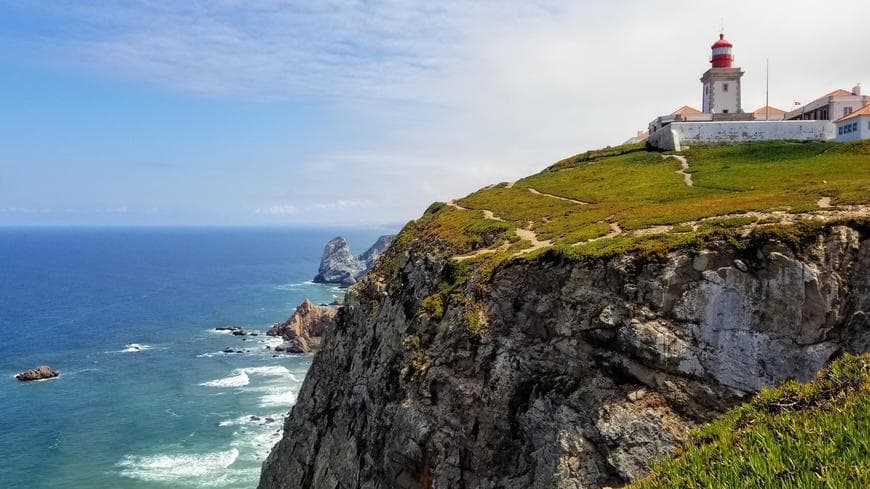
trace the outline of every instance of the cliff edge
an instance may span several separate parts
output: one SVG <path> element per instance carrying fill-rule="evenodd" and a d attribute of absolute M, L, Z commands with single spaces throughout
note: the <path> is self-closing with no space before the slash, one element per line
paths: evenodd
<path fill-rule="evenodd" d="M 485 487 L 594 488 L 623 485 L 648 473 L 650 460 L 673 452 L 696 424 L 712 420 L 763 388 L 787 379 L 809 380 L 829 361 L 843 353 L 870 351 L 870 225 L 870 145 L 768 143 L 692 149 L 681 155 L 688 163 L 633 147 L 577 155 L 526 179 L 485 189 L 457 201 L 434 205 L 402 231 L 372 270 L 348 294 L 312 365 L 281 438 L 264 464 L 259 488 L 418 488 Z"/>

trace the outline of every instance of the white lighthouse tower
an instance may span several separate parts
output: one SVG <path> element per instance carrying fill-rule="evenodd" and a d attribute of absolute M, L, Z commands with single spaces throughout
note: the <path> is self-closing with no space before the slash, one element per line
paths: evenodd
<path fill-rule="evenodd" d="M 739 67 L 732 67 L 733 59 L 732 49 L 733 45 L 724 38 L 724 34 L 720 34 L 719 39 L 712 46 L 712 55 L 710 61 L 712 67 L 702 75 L 701 80 L 703 87 L 702 112 L 713 114 L 737 114 L 742 113 L 741 102 L 741 87 L 740 83 L 743 73 Z"/>

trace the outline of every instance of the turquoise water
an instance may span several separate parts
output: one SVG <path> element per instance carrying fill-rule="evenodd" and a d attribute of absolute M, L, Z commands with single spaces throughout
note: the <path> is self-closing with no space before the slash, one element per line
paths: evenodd
<path fill-rule="evenodd" d="M 261 462 L 274 442 L 311 361 L 311 355 L 273 357 L 264 334 L 246 340 L 212 331 L 215 326 L 238 325 L 264 333 L 272 323 L 283 321 L 306 296 L 317 302 L 329 302 L 342 290 L 307 282 L 315 274 L 324 243 L 338 233 L 347 237 L 358 253 L 386 230 L 212 229 L 66 229 L 0 229 L 0 457 L 0 488 L 61 489 L 217 487 L 222 488 L 255 488 Z M 13 379 L 15 372 L 45 363 L 62 372 L 60 378 L 23 384 Z M 227 346 L 247 351 L 242 354 L 225 354 L 220 351 Z M 138 351 L 125 346 L 132 343 L 142 345 Z"/>

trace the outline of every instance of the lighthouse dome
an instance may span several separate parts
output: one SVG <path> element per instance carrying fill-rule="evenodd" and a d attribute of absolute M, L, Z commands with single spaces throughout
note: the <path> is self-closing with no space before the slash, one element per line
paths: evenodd
<path fill-rule="evenodd" d="M 724 38 L 724 33 L 720 34 L 719 39 L 711 46 L 712 52 L 712 56 L 710 60 L 713 68 L 731 68 L 733 60 L 732 49 L 733 45 Z"/>
<path fill-rule="evenodd" d="M 723 48 L 725 47 L 729 48 L 733 47 L 732 43 L 724 39 L 724 33 L 721 33 L 718 40 L 710 47 L 713 49 L 719 48 Z"/>

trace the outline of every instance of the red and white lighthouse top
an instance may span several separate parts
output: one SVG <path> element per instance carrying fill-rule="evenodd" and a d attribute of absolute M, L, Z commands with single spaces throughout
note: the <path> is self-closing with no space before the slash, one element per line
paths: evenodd
<path fill-rule="evenodd" d="M 731 68 L 733 59 L 732 50 L 733 45 L 728 41 L 724 39 L 724 33 L 719 35 L 719 39 L 711 46 L 712 50 L 712 55 L 711 62 L 713 68 Z"/>

